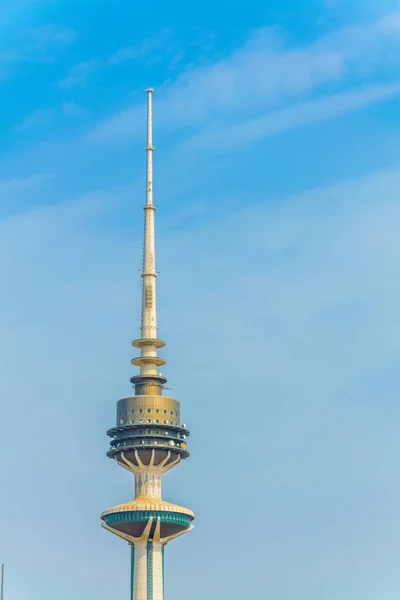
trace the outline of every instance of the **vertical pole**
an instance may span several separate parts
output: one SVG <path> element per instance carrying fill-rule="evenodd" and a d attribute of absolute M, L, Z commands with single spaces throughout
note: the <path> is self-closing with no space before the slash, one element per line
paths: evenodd
<path fill-rule="evenodd" d="M 165 570 L 165 544 L 163 544 L 162 549 L 162 583 L 163 597 L 164 599 L 165 589 L 165 578 L 164 574 Z"/>
<path fill-rule="evenodd" d="M 135 600 L 134 597 L 134 580 L 135 560 L 135 548 L 134 544 L 131 544 L 131 589 L 130 598 L 131 600 Z"/>
<path fill-rule="evenodd" d="M 163 600 L 164 596 L 163 587 L 163 544 L 158 541 L 153 543 L 153 595 L 152 600 Z"/>
<path fill-rule="evenodd" d="M 148 105 L 148 115 L 147 144 L 146 148 L 147 158 L 146 195 L 146 202 L 144 208 L 145 212 L 144 245 L 142 283 L 142 304 L 141 337 L 144 339 L 157 339 L 156 291 L 156 280 L 157 274 L 155 260 L 155 235 L 154 214 L 155 208 L 153 204 L 153 154 L 154 148 L 152 144 L 152 124 L 153 120 L 152 105 L 152 99 L 153 89 L 147 89 Z M 141 374 L 157 374 L 157 369 L 156 364 L 141 365 Z M 155 356 L 157 356 L 155 347 L 151 349 Z M 141 355 L 144 356 L 145 347 L 142 347 L 142 351 Z"/>
<path fill-rule="evenodd" d="M 148 540 L 147 547 L 147 600 L 153 600 L 153 542 Z"/>
<path fill-rule="evenodd" d="M 135 553 L 134 560 L 135 564 L 134 573 L 134 600 L 147 600 L 148 596 L 147 591 L 147 540 L 136 542 L 135 547 Z"/>
<path fill-rule="evenodd" d="M 146 193 L 146 206 L 153 206 L 153 149 L 154 151 L 153 142 L 152 132 L 153 127 L 153 123 L 152 100 L 153 89 L 150 88 L 146 90 L 147 94 L 148 101 L 147 108 L 147 143 L 146 150 L 147 154 Z"/>
<path fill-rule="evenodd" d="M 3 600 L 4 586 L 4 564 L 2 564 L 1 569 L 1 585 L 0 596 L 0 600 Z"/>

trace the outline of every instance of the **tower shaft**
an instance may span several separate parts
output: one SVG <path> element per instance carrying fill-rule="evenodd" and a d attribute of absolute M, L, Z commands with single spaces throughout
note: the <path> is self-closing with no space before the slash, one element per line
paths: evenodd
<path fill-rule="evenodd" d="M 155 234 L 155 207 L 153 201 L 153 121 L 152 100 L 153 90 L 147 89 L 146 199 L 144 207 L 144 235 L 142 289 L 141 337 L 133 342 L 133 346 L 140 349 L 140 356 L 130 362 L 140 368 L 140 374 L 130 378 L 135 388 L 135 394 L 118 401 L 116 426 L 107 432 L 111 439 L 108 455 L 119 465 L 133 474 L 135 481 L 135 499 L 105 510 L 101 516 L 103 527 L 131 545 L 131 600 L 164 600 L 164 548 L 167 543 L 192 529 L 194 514 L 188 509 L 162 500 L 162 476 L 189 456 L 186 442 L 189 432 L 185 424 L 181 424 L 180 413 L 180 403 L 174 398 L 163 396 L 163 387 L 166 380 L 157 370 L 167 362 L 156 352 L 166 344 L 157 337 Z"/>
<path fill-rule="evenodd" d="M 159 542 L 151 541 L 141 541 L 132 546 L 133 560 L 132 559 L 131 596 L 131 600 L 148 600 L 149 596 L 153 600 L 163 600 L 164 596 L 164 582 L 163 563 L 164 545 Z"/>

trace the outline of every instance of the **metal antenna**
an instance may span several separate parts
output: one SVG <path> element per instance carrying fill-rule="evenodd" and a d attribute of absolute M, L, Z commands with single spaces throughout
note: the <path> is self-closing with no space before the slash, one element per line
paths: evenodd
<path fill-rule="evenodd" d="M 155 261 L 154 207 L 153 202 L 153 153 L 154 149 L 152 141 L 152 125 L 153 121 L 152 112 L 152 100 L 153 90 L 148 88 L 147 93 L 148 101 L 147 112 L 148 116 L 147 127 L 147 144 L 146 148 L 147 158 L 146 201 L 144 208 L 145 212 L 144 231 L 144 244 L 142 282 L 142 322 L 141 327 L 143 339 L 157 339 L 156 294 L 156 279 L 157 275 Z"/>
<path fill-rule="evenodd" d="M 4 564 L 2 564 L 1 569 L 1 587 L 0 596 L 0 600 L 3 600 L 4 586 Z"/>

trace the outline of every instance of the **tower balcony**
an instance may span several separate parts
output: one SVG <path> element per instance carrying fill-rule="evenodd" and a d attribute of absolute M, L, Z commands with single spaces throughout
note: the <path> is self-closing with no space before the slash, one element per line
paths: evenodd
<path fill-rule="evenodd" d="M 132 346 L 137 348 L 141 348 L 147 346 L 153 346 L 159 349 L 165 347 L 166 343 L 164 341 L 157 338 L 142 338 L 135 340 L 132 342 Z"/>
<path fill-rule="evenodd" d="M 140 538 L 151 519 L 153 525 L 148 528 L 148 539 L 152 540 L 158 521 L 160 524 L 160 538 L 164 538 L 174 537 L 190 529 L 195 518 L 194 513 L 189 509 L 155 498 L 145 498 L 139 497 L 132 501 L 110 508 L 102 513 L 101 519 L 106 526 L 117 534 L 121 533 L 133 538 Z"/>
<path fill-rule="evenodd" d="M 154 365 L 158 367 L 163 366 L 166 364 L 166 360 L 160 357 L 154 356 L 143 356 L 141 357 L 137 357 L 131 360 L 131 364 L 140 367 L 148 365 Z"/>
<path fill-rule="evenodd" d="M 171 453 L 171 463 L 173 458 L 179 455 L 181 459 L 185 459 L 189 457 L 186 440 L 190 433 L 188 429 L 184 427 L 163 425 L 152 423 L 144 423 L 142 424 L 121 426 L 110 429 L 107 433 L 112 439 L 107 456 L 118 459 L 118 457 L 122 452 L 128 456 L 136 450 L 140 452 L 142 462 L 147 463 L 152 450 L 156 450 L 158 459 L 157 463 L 162 461 L 168 451 Z"/>

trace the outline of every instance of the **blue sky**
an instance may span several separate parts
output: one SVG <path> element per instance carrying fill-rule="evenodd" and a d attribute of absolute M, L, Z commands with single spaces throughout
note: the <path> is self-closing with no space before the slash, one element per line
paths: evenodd
<path fill-rule="evenodd" d="M 103 509 L 133 497 L 131 476 L 106 459 L 106 430 L 114 424 L 116 401 L 130 392 L 132 340 L 139 334 L 139 277 L 144 190 L 145 92 L 147 86 L 155 86 L 155 159 L 158 249 L 160 336 L 168 341 L 166 375 L 191 431 L 191 459 L 165 477 L 164 497 L 195 509 L 198 523 L 194 532 L 167 547 L 167 595 L 175 600 L 251 596 L 284 600 L 399 600 L 400 547 L 398 457 L 400 450 L 399 366 L 400 90 L 400 2 L 289 0 L 284 3 L 249 0 L 235 11 L 230 1 L 206 2 L 194 9 L 184 2 L 135 3 L 122 0 L 3 0 L 0 10 L 0 130 L 0 279 L 0 379 L 2 436 L 1 471 L 0 560 L 7 564 L 6 598 L 12 600 L 102 600 L 129 597 L 129 551 L 123 543 L 102 531 L 98 517 Z"/>

